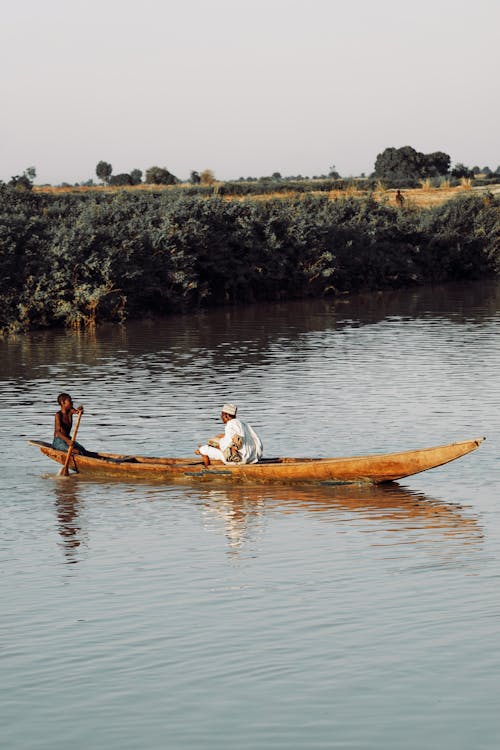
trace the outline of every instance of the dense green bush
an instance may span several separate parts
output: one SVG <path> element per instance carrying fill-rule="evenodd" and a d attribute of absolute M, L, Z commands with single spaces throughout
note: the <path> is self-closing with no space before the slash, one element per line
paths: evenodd
<path fill-rule="evenodd" d="M 4 332 L 54 325 L 87 326 L 103 320 L 118 321 L 147 314 L 189 310 L 201 306 L 389 288 L 500 273 L 500 203 L 495 197 L 464 196 L 437 208 L 422 211 L 400 210 L 367 197 L 330 200 L 327 195 L 309 194 L 263 200 L 244 199 L 228 201 L 219 196 L 191 195 L 181 188 L 155 193 L 35 194 L 2 186 L 0 190 L 0 330 Z"/>
<path fill-rule="evenodd" d="M 389 147 L 377 156 L 375 164 L 374 177 L 381 179 L 385 182 L 397 183 L 397 187 L 408 186 L 408 183 L 417 182 L 422 179 L 444 176 L 448 176 L 450 169 L 450 155 L 440 151 L 426 154 L 417 151 L 409 145 L 399 148 Z M 469 174 L 461 175 L 461 173 L 453 176 L 469 176 Z"/>

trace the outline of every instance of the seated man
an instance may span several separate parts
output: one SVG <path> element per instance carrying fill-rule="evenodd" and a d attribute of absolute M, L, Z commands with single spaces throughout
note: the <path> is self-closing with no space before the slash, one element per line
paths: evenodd
<path fill-rule="evenodd" d="M 209 440 L 206 445 L 200 445 L 194 453 L 201 455 L 205 466 L 210 466 L 210 460 L 218 460 L 224 463 L 257 463 L 263 454 L 263 447 L 261 441 L 251 426 L 236 418 L 237 408 L 234 404 L 223 404 L 221 418 L 225 426 L 225 432 Z"/>

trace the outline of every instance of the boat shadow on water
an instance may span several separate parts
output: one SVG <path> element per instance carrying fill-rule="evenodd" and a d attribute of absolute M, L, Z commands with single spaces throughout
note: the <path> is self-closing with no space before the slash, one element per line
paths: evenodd
<path fill-rule="evenodd" d="M 482 545 L 484 533 L 476 514 L 470 509 L 459 504 L 436 499 L 396 483 L 377 485 L 350 484 L 327 487 L 270 486 L 166 487 L 161 483 L 148 480 L 136 480 L 132 486 L 140 499 L 156 503 L 171 502 L 174 491 L 176 500 L 191 507 L 194 503 L 201 509 L 203 524 L 207 531 L 216 530 L 223 531 L 231 553 L 237 553 L 262 535 L 268 522 L 277 517 L 299 514 L 306 518 L 312 514 L 315 521 L 330 524 L 338 531 L 346 532 L 346 525 L 360 533 L 376 532 L 369 539 L 369 545 L 427 544 L 436 543 L 446 548 L 466 545 L 468 549 Z M 118 481 L 85 477 L 58 478 L 54 483 L 55 503 L 59 532 L 67 562 L 77 562 L 84 532 L 79 517 L 87 502 L 93 503 L 91 487 L 97 484 L 102 490 L 108 485 L 124 493 L 130 502 L 130 487 Z M 91 522 L 91 512 L 86 521 Z M 165 535 L 169 532 L 166 524 Z"/>
<path fill-rule="evenodd" d="M 384 485 L 341 485 L 329 488 L 274 487 L 265 489 L 237 487 L 230 490 L 208 490 L 200 498 L 207 516 L 222 519 L 230 548 L 236 551 L 249 541 L 258 527 L 262 527 L 267 516 L 279 514 L 313 514 L 317 520 L 335 525 L 344 532 L 346 522 L 361 532 L 380 532 L 370 539 L 370 544 L 415 544 L 433 542 L 445 544 L 452 541 L 469 545 L 482 543 L 484 534 L 475 514 L 461 505 L 438 500 L 395 483 L 388 483 Z"/>

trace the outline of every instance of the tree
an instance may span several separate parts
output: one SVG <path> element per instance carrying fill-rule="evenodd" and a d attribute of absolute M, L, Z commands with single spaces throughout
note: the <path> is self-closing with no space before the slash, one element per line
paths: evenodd
<path fill-rule="evenodd" d="M 425 170 L 425 157 L 410 146 L 405 146 L 398 149 L 393 147 L 387 148 L 380 154 L 376 157 L 374 177 L 381 179 L 396 181 L 416 180 L 420 178 Z"/>
<path fill-rule="evenodd" d="M 127 173 L 121 173 L 117 175 L 110 176 L 108 180 L 108 184 L 114 186 L 118 186 L 131 185 L 135 183 L 133 183 L 131 175 Z"/>
<path fill-rule="evenodd" d="M 432 177 L 437 176 L 443 176 L 449 173 L 451 163 L 451 159 L 449 155 L 440 151 L 425 155 L 425 165 L 427 174 L 422 176 Z"/>
<path fill-rule="evenodd" d="M 166 185 L 172 185 L 178 182 L 177 178 L 172 174 L 165 168 L 162 168 L 155 166 L 149 168 L 146 172 L 145 181 L 147 184 Z"/>
<path fill-rule="evenodd" d="M 110 178 L 112 174 L 112 165 L 104 161 L 99 161 L 96 167 L 96 174 L 99 179 L 103 182 L 108 183 Z"/>
<path fill-rule="evenodd" d="M 36 171 L 35 167 L 29 167 L 24 170 L 23 175 L 18 175 L 12 176 L 8 184 L 10 186 L 20 190 L 31 190 L 33 187 L 33 181 L 36 176 Z"/>
<path fill-rule="evenodd" d="M 333 163 L 329 168 L 328 176 L 329 178 L 338 179 L 340 178 L 340 175 L 336 169 L 336 167 Z"/>
<path fill-rule="evenodd" d="M 141 184 L 143 172 L 139 169 L 133 169 L 130 173 L 131 183 L 132 185 L 136 185 Z"/>
<path fill-rule="evenodd" d="M 375 164 L 374 176 L 381 179 L 397 182 L 408 181 L 415 181 L 422 178 L 444 175 L 448 173 L 450 166 L 450 158 L 446 153 L 439 151 L 427 155 L 417 151 L 409 145 L 401 148 L 386 148 L 382 153 L 378 155 Z"/>
<path fill-rule="evenodd" d="M 457 178 L 470 178 L 474 176 L 472 171 L 467 167 L 461 163 L 457 163 L 451 171 L 451 176 Z"/>
<path fill-rule="evenodd" d="M 191 184 L 195 185 L 200 184 L 201 180 L 200 176 L 198 172 L 193 170 L 190 174 L 190 180 Z"/>

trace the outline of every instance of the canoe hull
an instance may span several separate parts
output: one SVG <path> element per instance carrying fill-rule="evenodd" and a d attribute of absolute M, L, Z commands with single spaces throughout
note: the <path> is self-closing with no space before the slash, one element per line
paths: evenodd
<path fill-rule="evenodd" d="M 101 453 L 84 456 L 74 456 L 70 463 L 70 468 L 82 475 L 111 476 L 118 478 L 142 478 L 163 481 L 199 482 L 210 481 L 260 483 L 380 483 L 398 480 L 442 465 L 461 457 L 477 449 L 485 438 L 476 439 L 423 449 L 386 454 L 378 454 L 354 457 L 317 459 L 311 458 L 285 458 L 267 459 L 256 464 L 238 465 L 225 465 L 221 463 L 214 463 L 206 469 L 200 460 L 188 458 L 160 458 Z M 42 453 L 59 464 L 64 465 L 66 453 L 55 449 L 48 443 L 34 440 L 28 443 L 39 448 Z"/>

